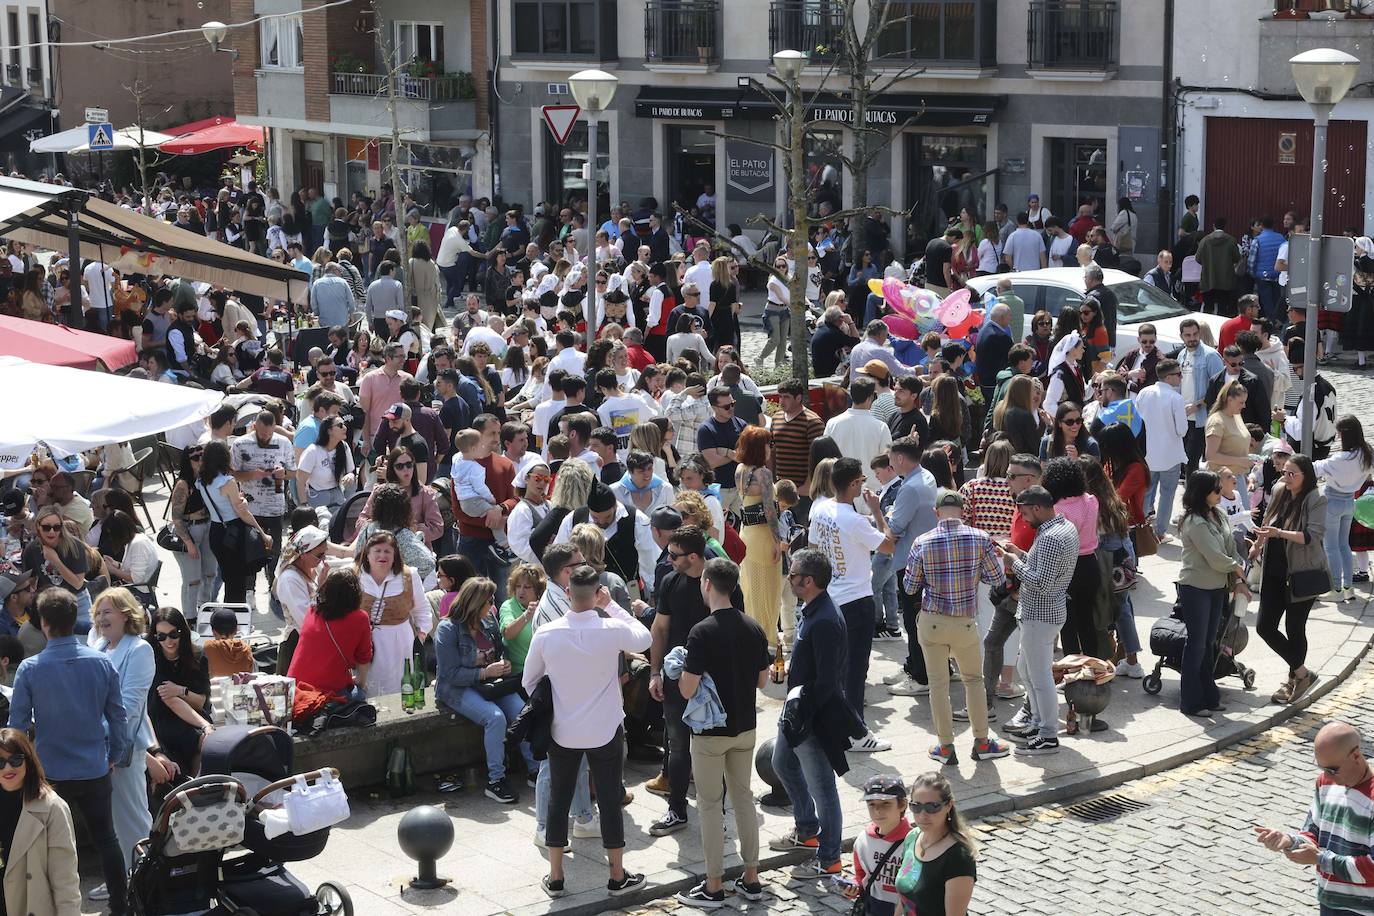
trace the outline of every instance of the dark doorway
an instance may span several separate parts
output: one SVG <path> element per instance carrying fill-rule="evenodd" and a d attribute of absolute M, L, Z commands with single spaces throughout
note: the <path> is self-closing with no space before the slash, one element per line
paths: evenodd
<path fill-rule="evenodd" d="M 916 250 L 921 250 L 929 239 L 942 233 L 952 219 L 956 219 L 961 208 L 967 206 L 981 219 L 990 213 L 989 201 L 993 194 L 992 177 L 986 170 L 986 138 L 982 136 L 908 134 L 906 138 L 906 194 L 911 206 L 908 234 Z"/>
<path fill-rule="evenodd" d="M 667 158 L 666 169 L 669 205 L 678 204 L 688 210 L 699 209 L 698 216 L 706 223 L 714 225 L 716 202 L 715 176 L 716 172 L 716 138 L 706 129 L 669 125 L 666 129 L 666 144 Z"/>
<path fill-rule="evenodd" d="M 549 202 L 562 206 L 576 200 L 585 200 L 587 196 L 586 166 L 589 158 L 587 123 L 580 119 L 575 125 L 565 144 L 559 145 L 547 131 L 543 131 L 546 144 L 546 196 Z M 598 122 L 597 176 L 598 195 L 597 214 L 609 213 L 610 132 L 608 122 Z"/>
<path fill-rule="evenodd" d="M 1094 215 L 1100 220 L 1106 213 L 1107 191 L 1107 145 L 1105 140 L 1061 139 L 1051 139 L 1051 181 L 1049 206 L 1052 213 L 1060 217 L 1066 227 L 1083 203 L 1092 205 Z"/>

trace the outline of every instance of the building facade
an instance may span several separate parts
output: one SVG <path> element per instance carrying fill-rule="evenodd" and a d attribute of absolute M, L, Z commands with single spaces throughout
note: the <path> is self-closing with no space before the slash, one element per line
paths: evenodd
<path fill-rule="evenodd" d="M 823 90 L 810 114 L 835 126 L 811 133 L 805 161 L 817 198 L 836 208 L 853 204 L 853 178 L 836 152 L 853 153 L 845 74 L 830 70 L 847 7 L 868 7 L 839 0 L 491 0 L 495 157 L 492 185 L 506 201 L 557 201 L 586 196 L 587 126 L 580 121 L 565 144 L 558 144 L 542 121 L 542 105 L 572 104 L 566 78 L 591 66 L 610 71 L 621 83 L 598 127 L 600 214 L 610 202 L 655 200 L 660 210 L 692 206 L 705 193 L 713 195 L 718 227 L 786 211 L 787 194 L 776 150 L 748 140 L 781 142 L 775 106 L 746 79 L 770 85 L 771 53 L 784 47 L 811 53 L 802 87 Z M 894 0 L 872 71 L 904 76 L 874 101 L 867 120 L 880 151 L 869 170 L 869 201 L 903 212 L 891 235 L 899 250 L 921 246 L 966 204 L 982 220 L 1001 201 L 1015 214 L 1034 192 L 1054 214 L 1070 214 L 1086 201 L 1109 223 L 1122 197 L 1130 198 L 1140 219 L 1136 250 L 1150 250 L 1158 241 L 1162 188 L 1161 143 L 1165 123 L 1164 0 Z"/>
<path fill-rule="evenodd" d="M 1224 29 L 1212 28 L 1212 12 L 1203 5 L 1179 3 L 1174 33 L 1175 60 L 1180 84 L 1174 101 L 1177 178 L 1173 192 L 1178 208 L 1187 193 L 1200 196 L 1204 220 L 1227 217 L 1228 230 L 1239 234 L 1252 219 L 1269 214 L 1278 220 L 1288 211 L 1307 216 L 1311 208 L 1313 113 L 1297 92 L 1288 60 L 1297 53 L 1320 47 L 1340 49 L 1363 60 L 1350 93 L 1331 113 L 1326 174 L 1325 233 L 1368 235 L 1367 215 L 1374 204 L 1374 190 L 1365 179 L 1374 167 L 1367 126 L 1374 114 L 1374 23 L 1363 10 L 1371 4 L 1324 0 L 1234 0 Z"/>
<path fill-rule="evenodd" d="M 390 169 L 393 136 L 400 139 L 399 166 L 405 188 L 415 196 L 425 216 L 444 217 L 460 193 L 485 192 L 482 176 L 490 175 L 486 40 L 486 0 L 364 0 L 302 13 L 316 4 L 299 0 L 230 0 L 233 22 L 271 14 L 257 29 L 234 30 L 230 38 L 239 54 L 234 66 L 234 93 L 238 120 L 269 128 L 270 175 L 284 195 L 295 189 L 316 188 L 327 196 L 347 199 L 353 192 L 376 193 Z"/>
<path fill-rule="evenodd" d="M 55 107 L 56 85 L 48 40 L 49 18 L 45 0 L 20 0 L 6 4 L 0 23 L 0 43 L 3 68 L 0 72 L 0 154 L 8 168 L 21 170 L 33 163 L 27 155 L 29 141 L 54 132 L 56 123 Z"/>

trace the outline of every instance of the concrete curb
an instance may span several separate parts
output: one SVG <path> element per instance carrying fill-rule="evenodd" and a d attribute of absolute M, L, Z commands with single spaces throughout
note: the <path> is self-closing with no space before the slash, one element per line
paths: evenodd
<path fill-rule="evenodd" d="M 1050 779 L 1023 792 L 990 792 L 959 800 L 961 811 L 968 820 L 1055 804 L 1073 798 L 1100 793 L 1138 779 L 1182 766 L 1247 740 L 1294 717 L 1345 682 L 1374 647 L 1374 635 L 1361 645 L 1341 645 L 1331 660 L 1344 663 L 1338 673 L 1323 678 L 1297 703 L 1277 708 L 1271 713 L 1255 713 L 1227 720 L 1205 740 L 1156 749 L 1097 769 L 1093 776 L 1083 779 Z M 679 868 L 672 868 L 646 875 L 646 885 L 639 893 L 610 898 L 601 890 L 581 892 L 557 901 L 511 909 L 512 916 L 539 916 L 553 912 L 565 916 L 581 916 L 647 905 L 696 886 L 702 875 Z M 762 837 L 760 870 L 775 869 L 805 861 L 811 854 L 770 852 Z M 727 856 L 727 881 L 739 874 L 737 854 Z M 1362 618 L 1374 616 L 1374 610 L 1367 601 Z M 852 838 L 842 844 L 846 854 L 852 846 Z"/>

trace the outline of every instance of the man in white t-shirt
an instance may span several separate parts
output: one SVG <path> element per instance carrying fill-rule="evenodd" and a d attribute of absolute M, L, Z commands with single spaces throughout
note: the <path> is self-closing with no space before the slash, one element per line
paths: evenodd
<path fill-rule="evenodd" d="M 487 343 L 490 348 L 492 356 L 498 359 L 504 356 L 508 345 L 505 336 L 506 327 L 504 318 L 498 315 L 488 317 L 485 324 L 474 325 L 467 333 L 464 339 L 462 349 L 462 355 L 470 355 L 473 344 L 479 341 Z"/>
<path fill-rule="evenodd" d="M 112 313 L 113 293 L 116 277 L 114 270 L 101 260 L 93 260 L 88 263 L 83 272 L 83 278 L 90 310 L 95 315 L 99 328 L 103 331 L 109 328 Z"/>
<path fill-rule="evenodd" d="M 811 546 L 821 551 L 831 562 L 833 575 L 827 591 L 844 616 L 848 638 L 848 665 L 842 691 L 857 715 L 863 719 L 864 694 L 876 621 L 876 612 L 872 586 L 872 557 L 874 552 L 892 553 L 894 541 L 887 529 L 877 494 L 864 489 L 865 469 L 858 459 L 846 457 L 837 459 L 831 472 L 836 499 L 818 501 L 811 511 L 808 538 Z M 890 749 L 890 743 L 876 737 L 871 731 L 851 744 L 851 751 L 874 751 Z M 854 502 L 862 493 L 872 517 L 861 516 L 854 508 Z"/>
<path fill-rule="evenodd" d="M 608 368 L 597 371 L 596 383 L 603 397 L 602 403 L 597 407 L 597 413 L 603 425 L 615 430 L 617 455 L 622 462 L 629 450 L 629 437 L 631 430 L 642 422 L 647 422 L 649 413 L 643 401 L 625 394 L 619 384 L 614 370 Z"/>
<path fill-rule="evenodd" d="M 1044 241 L 1039 232 L 1030 228 L 1028 222 L 1028 215 L 1024 210 L 1017 214 L 1017 228 L 1009 238 L 1003 240 L 1003 260 L 1015 271 L 1035 270 L 1046 267 L 1047 259 Z"/>
<path fill-rule="evenodd" d="M 703 299 L 709 290 L 712 280 L 712 273 L 709 242 L 703 239 L 696 244 L 692 252 L 693 264 L 685 271 L 684 283 L 695 283 L 697 287 L 703 294 Z"/>
<path fill-rule="evenodd" d="M 1046 232 L 1050 238 L 1048 256 L 1048 267 L 1071 267 L 1077 263 L 1074 259 L 1077 246 L 1076 240 L 1064 230 L 1057 218 L 1051 217 L 1046 220 Z"/>

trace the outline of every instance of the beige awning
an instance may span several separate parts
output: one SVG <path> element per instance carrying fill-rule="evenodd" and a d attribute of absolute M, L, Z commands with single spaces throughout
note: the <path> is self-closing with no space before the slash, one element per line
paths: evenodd
<path fill-rule="evenodd" d="M 81 258 L 99 258 L 124 272 L 181 277 L 267 298 L 305 302 L 309 277 L 293 267 L 268 259 L 91 196 L 83 190 L 10 178 L 0 178 L 0 236 L 62 252 L 68 252 L 68 223 L 73 207 L 77 208 Z"/>

